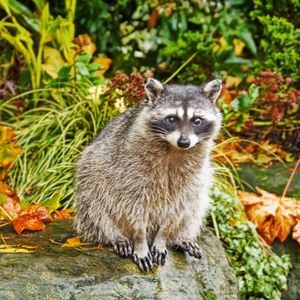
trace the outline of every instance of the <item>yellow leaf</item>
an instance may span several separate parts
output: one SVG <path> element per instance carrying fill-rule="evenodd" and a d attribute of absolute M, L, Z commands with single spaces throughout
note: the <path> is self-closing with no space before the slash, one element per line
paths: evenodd
<path fill-rule="evenodd" d="M 81 245 L 82 245 L 80 237 L 75 237 L 71 238 L 67 239 L 67 241 L 60 247 L 68 248 L 77 247 Z"/>
<path fill-rule="evenodd" d="M 225 50 L 230 50 L 230 48 L 227 42 L 223 36 L 222 37 L 218 39 L 217 43 L 215 44 L 213 48 L 213 52 L 217 52 Z"/>
<path fill-rule="evenodd" d="M 225 84 L 226 88 L 237 87 L 240 83 L 242 80 L 243 79 L 239 77 L 227 76 L 225 79 Z"/>
<path fill-rule="evenodd" d="M 0 253 L 31 253 L 35 251 L 33 251 L 17 247 L 15 247 L 8 245 L 0 245 Z"/>
<path fill-rule="evenodd" d="M 245 43 L 238 39 L 234 39 L 233 41 L 234 47 L 234 52 L 235 56 L 241 56 L 242 53 L 245 46 Z"/>
<path fill-rule="evenodd" d="M 103 77 L 103 76 L 107 69 L 108 70 L 111 64 L 112 60 L 109 58 L 105 57 L 102 57 L 95 59 L 94 64 L 99 65 L 103 68 L 102 69 L 96 72 L 96 76 L 99 77 Z"/>
<path fill-rule="evenodd" d="M 45 72 L 53 78 L 56 78 L 58 72 L 66 63 L 63 59 L 60 53 L 57 49 L 49 47 L 45 47 L 44 50 L 44 60 L 45 62 L 42 67 Z"/>

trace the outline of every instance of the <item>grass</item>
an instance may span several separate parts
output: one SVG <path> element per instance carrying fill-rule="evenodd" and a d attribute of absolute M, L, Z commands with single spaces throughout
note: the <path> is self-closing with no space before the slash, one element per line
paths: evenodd
<path fill-rule="evenodd" d="M 9 174 L 9 184 L 17 189 L 18 194 L 27 202 L 48 203 L 60 201 L 64 207 L 72 206 L 74 196 L 73 190 L 74 174 L 74 165 L 82 150 L 110 119 L 120 112 L 104 97 L 89 97 L 85 89 L 67 86 L 62 89 L 45 89 L 39 91 L 39 100 L 40 106 L 29 110 L 21 115 L 9 119 L 9 123 L 2 123 L 13 128 L 16 134 L 17 143 L 23 150 L 15 162 Z M 10 105 L 10 101 L 3 105 L 3 109 Z M 36 95 L 37 91 L 31 91 Z M 32 95 L 26 93 L 27 97 Z"/>

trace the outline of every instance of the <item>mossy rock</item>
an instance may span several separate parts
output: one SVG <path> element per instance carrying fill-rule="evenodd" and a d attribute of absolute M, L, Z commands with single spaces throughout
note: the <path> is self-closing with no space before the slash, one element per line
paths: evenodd
<path fill-rule="evenodd" d="M 72 248 L 64 248 L 50 241 L 72 232 L 71 221 L 63 220 L 47 225 L 47 229 L 43 232 L 27 233 L 20 235 L 15 235 L 10 227 L 1 233 L 8 244 L 21 245 L 31 245 L 39 247 L 32 253 L 0 254 L 0 299 L 56 299 L 103 299 L 107 300 L 114 299 L 175 299 L 215 300 L 226 299 L 231 300 L 238 299 L 238 291 L 236 278 L 230 266 L 221 243 L 208 229 L 204 231 L 199 241 L 205 256 L 200 260 L 195 259 L 178 252 L 170 250 L 166 266 L 155 268 L 149 273 L 142 273 L 137 267 L 132 260 L 119 258 L 108 247 L 101 250 L 79 250 Z"/>

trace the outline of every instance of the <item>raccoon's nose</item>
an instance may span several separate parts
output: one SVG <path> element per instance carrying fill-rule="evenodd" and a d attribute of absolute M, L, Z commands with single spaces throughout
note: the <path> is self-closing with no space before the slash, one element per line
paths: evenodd
<path fill-rule="evenodd" d="M 187 138 L 180 138 L 177 142 L 178 147 L 183 148 L 188 148 L 190 145 L 190 140 Z"/>

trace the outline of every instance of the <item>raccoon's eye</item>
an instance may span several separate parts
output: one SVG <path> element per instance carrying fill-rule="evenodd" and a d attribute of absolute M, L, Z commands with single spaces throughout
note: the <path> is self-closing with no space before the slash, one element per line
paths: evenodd
<path fill-rule="evenodd" d="M 202 123 L 202 119 L 200 117 L 196 117 L 192 119 L 192 122 L 194 126 L 200 126 Z"/>
<path fill-rule="evenodd" d="M 171 124 L 177 123 L 175 122 L 179 119 L 178 118 L 177 116 L 168 116 L 167 118 L 166 116 L 166 121 Z"/>

